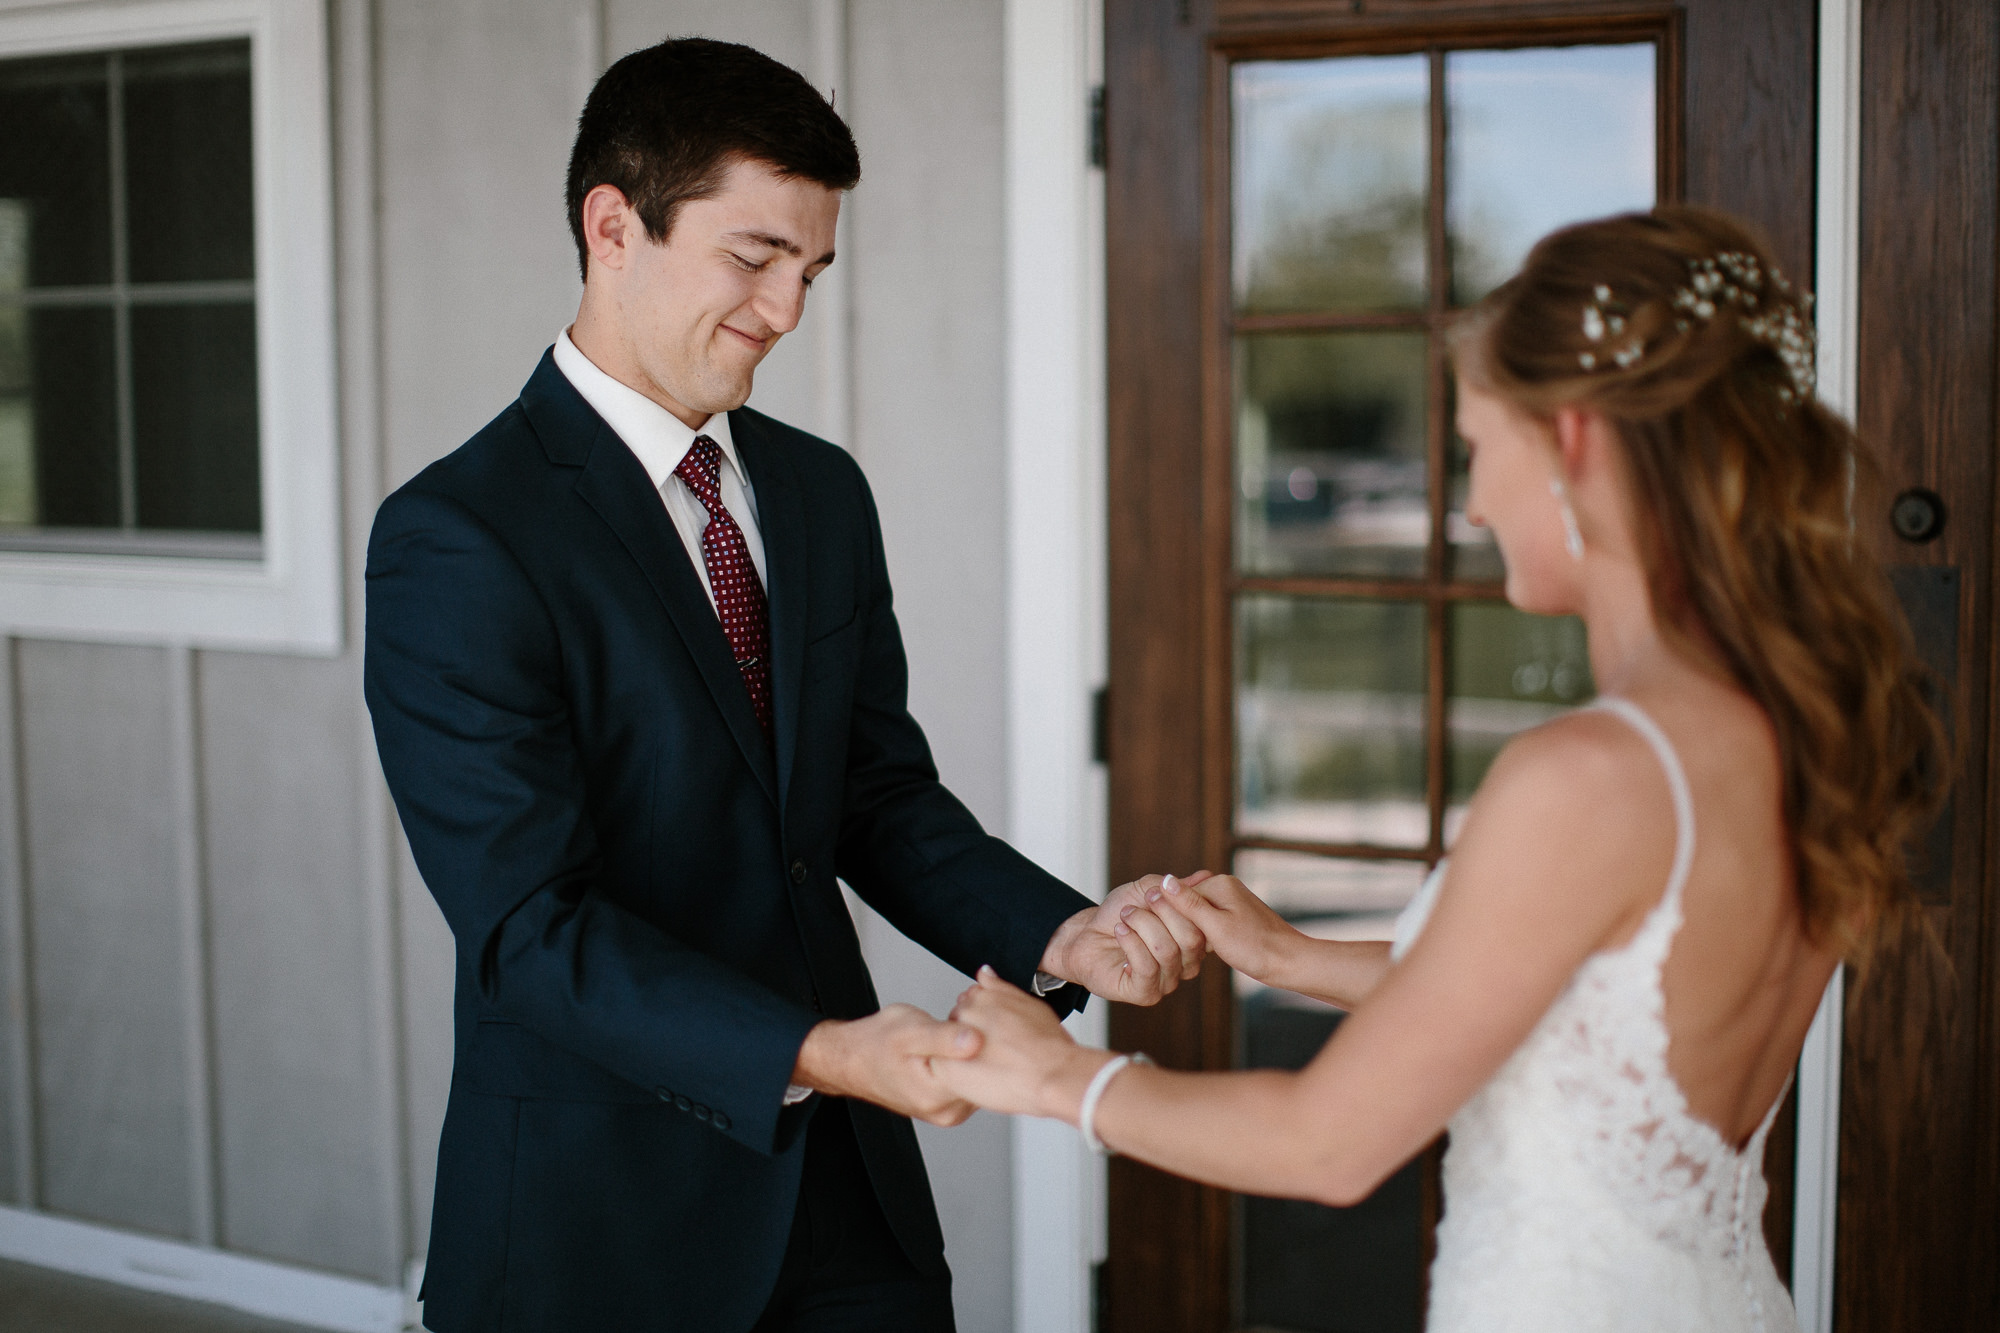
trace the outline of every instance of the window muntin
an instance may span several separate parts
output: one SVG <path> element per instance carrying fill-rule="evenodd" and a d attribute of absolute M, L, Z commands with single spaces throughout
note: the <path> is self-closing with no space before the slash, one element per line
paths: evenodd
<path fill-rule="evenodd" d="M 0 548 L 255 557 L 262 554 L 252 158 L 250 41 L 232 40 L 0 62 L 0 121 L 34 130 L 0 140 Z"/>

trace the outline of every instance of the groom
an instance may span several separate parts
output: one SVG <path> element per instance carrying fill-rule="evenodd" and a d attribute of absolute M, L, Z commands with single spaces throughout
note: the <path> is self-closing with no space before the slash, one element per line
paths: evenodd
<path fill-rule="evenodd" d="M 424 1320 L 434 1330 L 940 1330 L 953 1327 L 940 1229 L 909 1116 L 952 1125 L 971 1112 L 932 1076 L 929 1061 L 972 1054 L 978 1034 L 904 1006 L 880 1009 L 836 877 L 905 933 L 968 974 L 985 962 L 1066 1014 L 1094 993 L 1151 1004 L 1200 964 L 1202 941 L 1175 936 L 1126 888 L 1099 909 L 993 837 L 940 785 L 923 735 L 905 708 L 906 669 L 875 511 L 864 477 L 844 452 L 744 407 L 756 365 L 799 320 L 809 283 L 832 262 L 838 205 L 860 175 L 853 139 L 825 100 L 794 72 L 743 46 L 682 39 L 624 57 L 599 80 L 582 114 L 568 174 L 567 209 L 585 279 L 581 308 L 510 407 L 382 504 L 368 550 L 365 684 L 381 760 L 418 864 L 457 940 L 455 1068 L 439 1154 Z"/>

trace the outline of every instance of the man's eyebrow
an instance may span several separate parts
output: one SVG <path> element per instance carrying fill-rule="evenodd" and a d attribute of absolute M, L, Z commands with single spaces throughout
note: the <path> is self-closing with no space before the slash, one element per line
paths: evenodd
<path fill-rule="evenodd" d="M 795 257 L 802 256 L 804 252 L 802 247 L 786 238 L 775 234 L 751 230 L 744 230 L 726 234 L 725 239 L 743 241 L 779 250 Z M 830 250 L 814 262 L 822 266 L 829 265 L 834 261 L 835 253 Z"/>
<path fill-rule="evenodd" d="M 752 230 L 744 230 L 727 234 L 726 239 L 744 241 L 782 251 L 795 257 L 803 254 L 803 249 L 796 243 L 784 237 L 769 233 Z"/>

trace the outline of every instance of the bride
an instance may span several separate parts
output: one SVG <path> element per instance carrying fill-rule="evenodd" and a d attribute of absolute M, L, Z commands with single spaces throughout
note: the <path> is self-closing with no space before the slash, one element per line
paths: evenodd
<path fill-rule="evenodd" d="M 1518 275 L 1466 314 L 1451 333 L 1460 431 L 1472 459 L 1468 518 L 1491 528 L 1507 566 L 1506 597 L 1526 612 L 1583 617 L 1601 701 L 1516 737 L 1481 784 L 1453 850 L 1399 921 L 1394 944 L 1323 942 L 1296 931 L 1229 875 L 1144 882 L 1151 911 L 1125 909 L 1134 959 L 1151 935 L 1199 930 L 1222 960 L 1249 976 L 1353 1011 L 1304 1070 L 1174 1073 L 1073 1043 L 1046 1007 L 984 970 L 954 1014 L 986 1035 L 978 1059 L 935 1062 L 939 1078 L 986 1108 L 1078 1123 L 1088 1141 L 1200 1181 L 1244 1192 L 1354 1204 L 1448 1127 L 1450 1138 L 1429 1306 L 1431 1330 L 1780 1330 L 1794 1315 L 1762 1240 L 1762 1145 L 1830 973 L 1896 924 L 1910 900 L 1902 847 L 1932 803 L 1944 747 L 1882 574 L 1849 531 L 1855 439 L 1813 396 L 1810 311 L 1743 227 L 1712 211 L 1668 207 L 1563 229 L 1540 242 Z"/>

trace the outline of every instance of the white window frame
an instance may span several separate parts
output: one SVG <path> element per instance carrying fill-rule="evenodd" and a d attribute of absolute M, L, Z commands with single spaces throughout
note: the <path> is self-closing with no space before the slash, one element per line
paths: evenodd
<path fill-rule="evenodd" d="M 0 14 L 0 60 L 247 37 L 251 45 L 257 356 L 262 553 L 256 560 L 0 550 L 0 634 L 336 654 L 342 648 L 343 618 L 333 305 L 331 189 L 327 54 L 323 0 L 90 0 Z"/>

